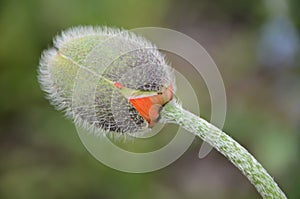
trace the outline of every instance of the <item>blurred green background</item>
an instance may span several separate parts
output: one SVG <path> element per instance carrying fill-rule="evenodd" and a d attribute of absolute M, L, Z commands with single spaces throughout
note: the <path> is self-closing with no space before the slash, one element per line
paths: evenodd
<path fill-rule="evenodd" d="M 128 174 L 108 168 L 93 158 L 83 146 L 71 121 L 66 119 L 61 112 L 56 111 L 44 97 L 37 81 L 37 67 L 42 50 L 51 46 L 52 38 L 62 30 L 72 26 L 83 25 L 104 25 L 129 29 L 148 26 L 160 26 L 180 31 L 192 37 L 205 47 L 217 64 L 223 77 L 227 93 L 228 109 L 224 130 L 249 149 L 273 176 L 290 198 L 300 199 L 300 123 L 300 91 L 299 36 L 300 24 L 299 1 L 262 0 L 220 0 L 216 1 L 204 0 L 199 1 L 161 0 L 142 1 L 134 0 L 123 1 L 113 0 L 0 0 L 0 192 L 0 199 L 71 198 L 126 198 L 135 199 L 144 198 L 185 199 L 208 198 L 261 198 L 244 176 L 223 157 L 214 150 L 204 159 L 197 158 L 201 142 L 198 138 L 181 158 L 166 168 L 146 174 Z M 210 115 L 210 104 L 208 94 L 201 77 L 194 75 L 192 67 L 169 54 L 168 60 L 175 65 L 185 68 L 182 72 L 190 81 L 197 92 L 200 102 L 201 115 L 207 119 Z M 143 150 L 163 145 L 161 142 L 168 142 L 164 136 L 158 136 L 157 143 L 147 144 L 136 142 L 136 148 L 144 146 Z"/>

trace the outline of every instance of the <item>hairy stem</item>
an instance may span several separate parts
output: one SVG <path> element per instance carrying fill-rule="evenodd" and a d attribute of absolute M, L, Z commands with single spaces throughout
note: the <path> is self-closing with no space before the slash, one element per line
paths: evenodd
<path fill-rule="evenodd" d="M 247 150 L 225 133 L 218 128 L 201 118 L 183 109 L 178 103 L 173 100 L 164 106 L 161 112 L 161 121 L 165 123 L 175 123 L 198 136 L 203 140 L 208 143 L 231 161 L 237 168 L 241 170 L 243 174 L 247 177 L 261 195 L 264 198 L 268 198 L 283 199 L 287 197 L 285 195 L 273 179 L 262 166 Z"/>

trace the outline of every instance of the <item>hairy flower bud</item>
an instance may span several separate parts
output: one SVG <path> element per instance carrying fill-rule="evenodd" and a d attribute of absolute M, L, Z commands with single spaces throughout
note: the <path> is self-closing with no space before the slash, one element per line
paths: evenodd
<path fill-rule="evenodd" d="M 66 115 L 74 120 L 75 124 L 79 125 L 97 132 L 108 132 L 133 133 L 144 131 L 155 124 L 159 117 L 159 108 L 172 99 L 174 82 L 169 68 L 163 56 L 153 44 L 143 38 L 124 30 L 112 29 L 110 28 L 76 27 L 63 32 L 54 39 L 54 47 L 44 51 L 41 58 L 39 68 L 39 80 L 43 90 L 47 93 L 50 101 L 58 110 L 65 110 Z"/>

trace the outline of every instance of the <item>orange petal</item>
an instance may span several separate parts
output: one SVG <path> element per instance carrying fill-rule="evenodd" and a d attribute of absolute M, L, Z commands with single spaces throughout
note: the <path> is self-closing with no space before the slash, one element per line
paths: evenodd
<path fill-rule="evenodd" d="M 149 123 L 151 122 L 151 117 L 150 119 L 149 111 L 153 104 L 149 97 L 144 97 L 142 98 L 135 98 L 129 99 L 131 103 L 135 108 L 140 115 Z"/>

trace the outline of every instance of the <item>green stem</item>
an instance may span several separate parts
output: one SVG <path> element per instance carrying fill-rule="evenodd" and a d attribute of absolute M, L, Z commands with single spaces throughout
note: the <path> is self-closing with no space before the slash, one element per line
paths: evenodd
<path fill-rule="evenodd" d="M 237 168 L 241 170 L 243 174 L 247 177 L 264 199 L 265 198 L 285 199 L 287 197 L 285 195 L 273 179 L 262 166 L 247 150 L 225 133 L 219 129 L 203 119 L 183 109 L 178 103 L 173 100 L 164 106 L 161 112 L 161 121 L 165 123 L 175 123 L 198 136 L 203 140 L 208 143 L 231 161 Z"/>

